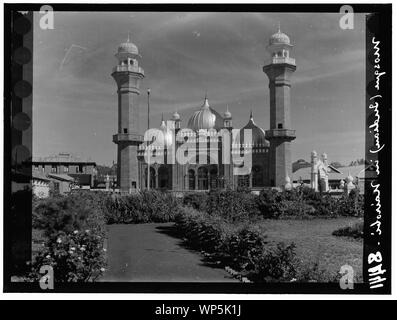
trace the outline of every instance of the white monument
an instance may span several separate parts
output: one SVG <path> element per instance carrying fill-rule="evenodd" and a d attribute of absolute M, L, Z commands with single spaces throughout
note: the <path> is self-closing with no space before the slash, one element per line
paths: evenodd
<path fill-rule="evenodd" d="M 106 190 L 108 190 L 110 189 L 110 179 L 108 174 L 107 173 L 106 178 L 105 184 Z"/>
<path fill-rule="evenodd" d="M 317 152 L 312 150 L 311 157 L 311 181 L 310 185 L 316 192 L 320 191 L 320 185 L 322 192 L 329 192 L 329 187 L 328 178 L 330 170 L 328 163 L 327 154 L 323 153 L 320 160 L 317 156 Z"/>
<path fill-rule="evenodd" d="M 291 181 L 290 177 L 287 175 L 285 179 L 285 183 L 284 188 L 286 191 L 292 190 L 293 187 Z"/>
<path fill-rule="evenodd" d="M 352 177 L 350 172 L 349 172 L 347 177 L 346 178 L 346 182 L 347 182 L 345 186 L 345 191 L 348 195 L 350 192 L 350 191 L 356 188 L 353 182 L 354 178 Z"/>

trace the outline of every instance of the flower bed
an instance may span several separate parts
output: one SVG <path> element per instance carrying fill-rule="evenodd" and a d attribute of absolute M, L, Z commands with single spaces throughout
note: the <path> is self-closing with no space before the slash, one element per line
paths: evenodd
<path fill-rule="evenodd" d="M 28 280 L 37 281 L 44 275 L 40 273 L 40 267 L 49 266 L 53 268 L 55 282 L 81 282 L 94 281 L 104 273 L 106 265 L 105 241 L 106 237 L 106 225 L 102 206 L 104 198 L 102 194 L 90 193 L 79 193 L 66 196 L 56 196 L 35 202 L 33 210 L 33 227 L 43 235 L 43 245 L 34 258 L 31 267 L 31 271 L 28 276 Z"/>
<path fill-rule="evenodd" d="M 262 230 L 253 226 L 246 224 L 235 225 L 229 222 L 223 218 L 205 213 L 197 211 L 191 208 L 183 208 L 177 217 L 176 224 L 177 229 L 184 238 L 189 246 L 197 250 L 203 251 L 220 260 L 223 265 L 231 267 L 247 277 L 256 281 L 288 281 L 292 279 L 295 274 L 292 267 L 295 253 L 293 244 L 287 246 L 281 243 L 277 244 L 268 243 Z"/>

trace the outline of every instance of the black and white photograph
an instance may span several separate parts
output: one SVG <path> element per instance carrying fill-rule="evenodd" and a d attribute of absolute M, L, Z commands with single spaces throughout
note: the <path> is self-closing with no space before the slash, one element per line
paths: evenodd
<path fill-rule="evenodd" d="M 280 5 L 258 4 L 63 4 L 4 4 L 4 225 L 4 259 L 3 292 L 173 293 L 352 294 L 391 294 L 391 4 L 286 4 Z M 215 312 L 227 314 L 226 309 L 197 308 L 197 312 Z M 163 306 L 153 314 L 173 314 Z M 241 310 L 235 304 L 228 312 L 236 316 Z"/>

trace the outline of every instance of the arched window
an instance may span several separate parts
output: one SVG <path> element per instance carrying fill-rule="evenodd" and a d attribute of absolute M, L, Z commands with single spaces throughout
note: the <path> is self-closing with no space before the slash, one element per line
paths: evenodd
<path fill-rule="evenodd" d="M 256 165 L 257 166 L 253 166 L 252 171 L 253 176 L 252 179 L 252 186 L 255 187 L 263 187 L 264 185 L 263 173 L 263 169 L 262 166 Z"/>
<path fill-rule="evenodd" d="M 162 165 L 158 170 L 158 186 L 160 189 L 164 189 L 168 190 L 171 189 L 172 184 L 171 181 L 171 175 L 170 168 L 166 165 Z"/>
<path fill-rule="evenodd" d="M 191 168 L 188 172 L 189 188 L 189 190 L 195 190 L 195 171 L 192 169 Z"/>
<path fill-rule="evenodd" d="M 217 182 L 218 174 L 218 170 L 217 165 L 211 165 L 209 169 L 210 175 L 210 188 L 212 189 L 216 189 L 218 187 Z"/>
<path fill-rule="evenodd" d="M 150 167 L 150 188 L 155 188 L 155 177 L 156 179 L 155 174 L 156 176 L 155 169 L 153 167 Z M 148 181 L 147 176 L 147 167 L 145 170 L 145 186 L 147 189 L 147 179 Z"/>
<path fill-rule="evenodd" d="M 208 169 L 205 167 L 200 167 L 198 170 L 198 189 L 201 190 L 207 190 L 209 185 L 208 180 Z"/>

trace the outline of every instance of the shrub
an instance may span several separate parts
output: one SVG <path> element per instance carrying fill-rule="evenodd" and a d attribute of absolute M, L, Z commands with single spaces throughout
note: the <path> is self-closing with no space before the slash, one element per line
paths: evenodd
<path fill-rule="evenodd" d="M 185 237 L 189 245 L 196 250 L 202 250 L 211 253 L 218 251 L 222 242 L 222 238 L 225 232 L 225 222 L 219 217 L 215 217 L 202 212 L 197 211 L 192 208 L 183 208 L 176 219 L 176 227 Z"/>
<path fill-rule="evenodd" d="M 358 239 L 359 238 L 363 238 L 364 233 L 363 228 L 364 230 L 364 222 L 362 221 L 358 221 L 360 222 L 357 222 L 352 225 L 335 230 L 332 234 L 332 235 L 337 236 L 345 236 L 354 238 Z"/>
<path fill-rule="evenodd" d="M 29 277 L 32 281 L 38 281 L 42 276 L 39 269 L 43 266 L 52 266 L 54 273 L 54 278 L 55 282 L 82 282 L 95 281 L 105 270 L 106 263 L 105 256 L 105 250 L 103 246 L 103 235 L 96 230 L 88 230 L 82 231 L 76 230 L 70 234 L 63 231 L 59 232 L 56 236 L 49 239 L 46 244 L 45 249 L 41 251 L 35 259 L 32 265 L 32 270 Z"/>
<path fill-rule="evenodd" d="M 287 191 L 283 192 L 279 192 L 275 190 L 263 190 L 260 194 L 258 198 L 258 207 L 261 213 L 264 218 L 307 218 L 315 214 L 315 210 L 313 206 L 303 201 L 302 197 L 299 196 L 296 190 Z"/>
<path fill-rule="evenodd" d="M 335 198 L 326 193 L 321 194 L 307 187 L 299 187 L 290 191 L 279 192 L 275 190 L 262 190 L 257 200 L 258 204 L 258 208 L 262 217 L 267 218 L 308 218 L 313 217 L 328 218 L 332 218 L 340 216 L 363 216 L 364 204 L 363 197 L 357 190 L 353 190 L 349 195 L 344 195 L 339 198 Z"/>
<path fill-rule="evenodd" d="M 257 202 L 258 202 L 258 208 L 261 214 L 264 218 L 278 218 L 281 213 L 280 207 L 283 199 L 282 198 L 282 194 L 280 193 L 276 190 L 271 189 L 269 190 L 262 190 L 259 195 Z"/>
<path fill-rule="evenodd" d="M 285 218 L 292 219 L 290 218 L 300 219 L 304 219 L 313 218 L 314 216 L 315 211 L 314 207 L 305 203 L 301 201 L 297 201 L 285 200 L 284 201 L 280 203 L 279 208 L 279 218 Z"/>
<path fill-rule="evenodd" d="M 364 213 L 364 199 L 363 195 L 360 195 L 358 190 L 354 189 L 352 190 L 351 190 L 349 194 L 345 194 L 340 198 L 339 202 L 340 204 L 338 210 L 339 208 L 338 214 L 342 216 L 349 216 L 362 217 Z"/>
<path fill-rule="evenodd" d="M 320 268 L 320 265 L 318 261 L 314 262 L 310 262 L 302 263 L 304 262 L 297 263 L 295 268 L 296 272 L 296 276 L 294 277 L 293 281 L 300 282 L 305 282 L 303 283 L 311 282 L 324 283 L 339 282 L 340 278 L 340 274 L 337 272 L 330 272 L 323 268 Z"/>
<path fill-rule="evenodd" d="M 249 192 L 240 192 L 229 189 L 220 191 L 216 190 L 209 193 L 207 203 L 207 212 L 212 215 L 217 215 L 227 220 L 232 222 L 241 221 L 246 221 L 250 218 L 253 218 L 259 215 L 258 205 L 256 199 L 257 196 Z"/>
<path fill-rule="evenodd" d="M 65 196 L 60 195 L 41 200 L 36 203 L 33 209 L 33 215 L 32 220 L 33 228 L 43 230 L 46 237 L 52 237 L 61 231 L 69 233 L 75 230 L 80 230 L 90 228 L 98 229 L 103 232 L 105 225 L 105 219 L 102 207 L 103 195 L 92 193 L 76 193 Z"/>
<path fill-rule="evenodd" d="M 106 199 L 105 206 L 105 216 L 108 224 L 123 223 L 121 224 L 156 222 L 165 222 L 174 221 L 175 216 L 179 209 L 180 203 L 178 199 L 170 193 L 153 190 L 146 191 L 139 192 L 125 196 L 123 195 L 115 195 Z"/>
<path fill-rule="evenodd" d="M 46 199 L 39 200 L 34 204 L 33 213 L 33 228 L 43 231 L 44 239 L 44 247 L 38 251 L 32 262 L 32 270 L 28 277 L 35 281 L 41 278 L 40 268 L 45 265 L 53 266 L 55 281 L 61 282 L 75 282 L 94 281 L 103 273 L 106 263 L 105 259 L 104 244 L 106 233 L 104 203 L 108 195 L 102 193 L 81 192 L 83 193 L 73 193 L 66 196 L 60 195 Z"/>
<path fill-rule="evenodd" d="M 207 211 L 207 205 L 208 193 L 206 192 L 194 192 L 190 193 L 186 193 L 183 198 L 183 205 L 187 206 L 191 206 L 194 209 L 201 211 Z"/>
<path fill-rule="evenodd" d="M 274 245 L 266 248 L 261 252 L 250 257 L 251 263 L 254 267 L 254 269 L 251 273 L 250 278 L 256 282 L 290 281 L 296 276 L 295 259 L 295 244 L 285 245 L 282 241 Z"/>
<path fill-rule="evenodd" d="M 246 271 L 251 270 L 255 267 L 252 263 L 250 257 L 255 256 L 261 253 L 266 243 L 266 237 L 260 229 L 254 226 L 245 225 L 225 236 L 225 239 L 221 249 L 226 253 L 225 258 L 225 263 L 237 269 Z"/>
<path fill-rule="evenodd" d="M 221 217 L 197 211 L 191 208 L 183 208 L 176 219 L 176 226 L 179 231 L 185 238 L 188 244 L 193 248 L 197 250 L 201 250 L 213 255 L 220 260 L 223 265 L 231 266 L 238 271 L 245 274 L 255 281 L 281 281 L 292 279 L 294 275 L 294 267 L 293 262 L 295 245 L 293 244 L 287 246 L 282 243 L 269 247 L 263 230 L 248 224 L 236 225 Z"/>

